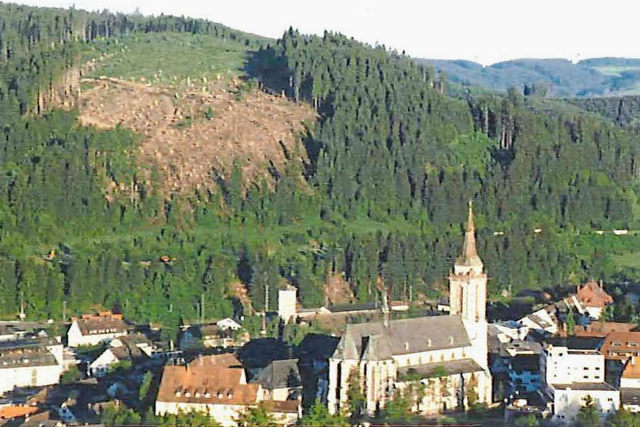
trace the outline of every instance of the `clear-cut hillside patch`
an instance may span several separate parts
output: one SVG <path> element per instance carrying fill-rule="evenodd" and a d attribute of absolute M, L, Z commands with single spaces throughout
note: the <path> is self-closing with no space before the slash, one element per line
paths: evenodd
<path fill-rule="evenodd" d="M 216 184 L 216 179 L 228 177 L 235 161 L 241 166 L 245 182 L 258 181 L 263 177 L 270 179 L 270 169 L 281 169 L 288 157 L 302 159 L 305 153 L 298 136 L 305 131 L 305 124 L 315 122 L 315 112 L 309 105 L 294 103 L 288 99 L 268 94 L 254 88 L 250 88 L 238 79 L 224 79 L 188 84 L 180 89 L 170 86 L 163 86 L 104 77 L 83 80 L 84 89 L 80 96 L 79 119 L 82 124 L 105 129 L 120 126 L 130 129 L 142 136 L 138 158 L 140 166 L 156 168 L 161 171 L 165 191 L 178 192 L 195 188 L 213 188 Z"/>

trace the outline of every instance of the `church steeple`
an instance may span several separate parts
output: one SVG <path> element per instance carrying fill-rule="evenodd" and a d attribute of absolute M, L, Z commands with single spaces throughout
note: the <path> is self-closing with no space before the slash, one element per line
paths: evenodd
<path fill-rule="evenodd" d="M 478 273 L 482 272 L 483 264 L 477 252 L 475 233 L 475 225 L 472 201 L 469 201 L 467 228 L 466 229 L 461 255 L 456 259 L 455 266 L 456 268 L 477 270 Z"/>

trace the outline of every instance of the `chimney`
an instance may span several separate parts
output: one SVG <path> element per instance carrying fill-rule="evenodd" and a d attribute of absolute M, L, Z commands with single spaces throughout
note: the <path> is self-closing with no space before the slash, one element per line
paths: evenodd
<path fill-rule="evenodd" d="M 454 338 L 453 336 L 449 336 L 449 344 L 452 345 L 454 344 Z"/>
<path fill-rule="evenodd" d="M 429 339 L 428 337 L 427 342 L 428 347 L 432 347 L 432 341 L 430 337 Z"/>

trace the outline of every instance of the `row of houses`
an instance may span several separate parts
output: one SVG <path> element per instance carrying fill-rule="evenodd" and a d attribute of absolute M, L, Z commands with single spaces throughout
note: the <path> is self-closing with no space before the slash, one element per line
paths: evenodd
<path fill-rule="evenodd" d="M 235 426 L 237 417 L 248 408 L 263 404 L 283 426 L 294 424 L 301 415 L 304 395 L 308 402 L 320 399 L 332 414 L 348 411 L 351 382 L 357 381 L 364 394 L 362 413 L 374 416 L 398 395 L 411 399 L 411 410 L 424 415 L 467 409 L 476 404 L 490 405 L 506 396 L 509 411 L 538 408 L 540 414 L 558 423 L 571 423 L 587 395 L 596 401 L 603 417 L 621 407 L 639 411 L 640 381 L 640 333 L 632 330 L 636 325 L 618 324 L 598 320 L 613 301 L 600 283 L 590 282 L 577 288 L 575 293 L 552 304 L 548 304 L 517 320 L 489 323 L 487 319 L 487 275 L 476 248 L 474 219 L 471 206 L 462 249 L 449 276 L 449 297 L 446 314 L 408 318 L 393 319 L 392 313 L 405 311 L 406 304 L 393 304 L 385 299 L 371 306 L 340 307 L 300 310 L 295 287 L 287 286 L 280 291 L 277 314 L 282 322 L 300 322 L 316 316 L 342 316 L 346 313 L 380 314 L 379 320 L 347 325 L 338 336 L 308 336 L 295 354 L 280 341 L 249 337 L 238 318 L 183 326 L 178 343 L 179 350 L 159 351 L 151 339 L 128 326 L 121 316 L 107 311 L 74 319 L 67 333 L 67 349 L 60 339 L 36 334 L 15 334 L 4 341 L 0 333 L 0 391 L 9 391 L 17 387 L 55 385 L 64 371 L 82 356 L 77 349 L 100 345 L 100 353 L 86 361 L 86 374 L 96 378 L 113 376 L 113 368 L 126 361 L 136 367 L 157 366 L 162 375 L 153 407 L 157 415 L 194 411 L 205 412 L 223 426 Z M 108 387 L 117 395 L 118 381 Z M 423 391 L 418 397 L 410 395 L 416 388 Z"/>
<path fill-rule="evenodd" d="M 595 401 L 603 417 L 621 408 L 634 412 L 640 412 L 640 370 L 637 366 L 640 355 L 640 335 L 635 324 L 602 321 L 603 311 L 615 301 L 604 289 L 601 283 L 590 282 L 577 287 L 575 293 L 555 303 L 547 305 L 516 321 L 497 322 L 490 325 L 489 331 L 491 370 L 497 383 L 502 383 L 506 400 L 513 404 L 509 407 L 516 413 L 523 410 L 529 413 L 535 405 L 536 412 L 549 417 L 557 423 L 571 423 L 588 396 Z"/>

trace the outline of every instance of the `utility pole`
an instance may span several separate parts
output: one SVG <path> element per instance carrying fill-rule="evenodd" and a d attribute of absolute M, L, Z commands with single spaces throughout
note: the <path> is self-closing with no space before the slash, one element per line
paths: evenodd
<path fill-rule="evenodd" d="M 269 287 L 268 282 L 265 286 L 265 313 L 268 311 L 269 307 Z"/>
<path fill-rule="evenodd" d="M 63 325 L 66 321 L 66 300 L 63 301 L 63 306 L 62 317 Z"/>
<path fill-rule="evenodd" d="M 201 296 L 201 323 L 204 324 L 205 314 L 205 306 L 204 293 L 202 293 Z"/>
<path fill-rule="evenodd" d="M 25 311 L 24 300 L 23 296 L 23 292 L 21 292 L 21 293 L 20 312 L 19 317 L 21 320 L 24 320 L 26 316 Z"/>

